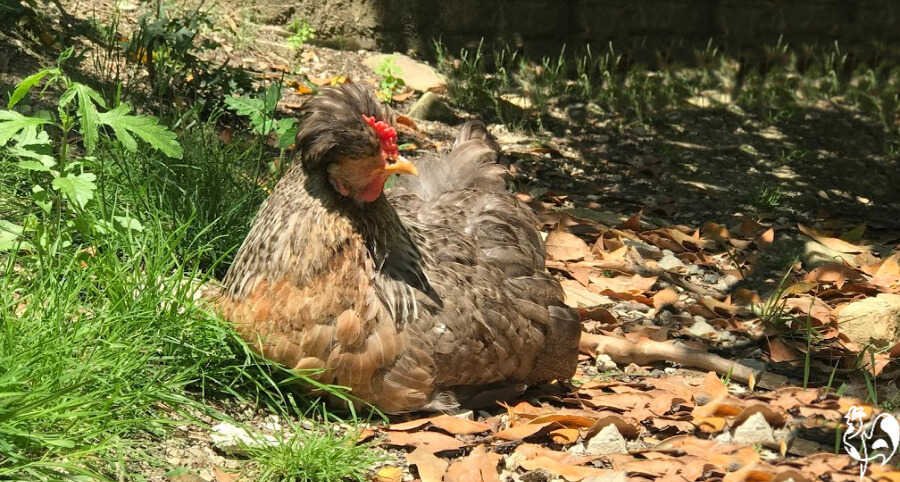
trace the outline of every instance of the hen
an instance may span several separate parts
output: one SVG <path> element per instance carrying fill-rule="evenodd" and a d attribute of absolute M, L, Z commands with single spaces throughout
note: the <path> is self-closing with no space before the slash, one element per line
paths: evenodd
<path fill-rule="evenodd" d="M 504 168 L 496 163 L 498 145 L 478 121 L 465 124 L 449 155 L 421 161 L 415 166 L 398 155 L 393 111 L 381 105 L 361 86 L 347 85 L 325 90 L 304 104 L 297 144 L 300 155 L 263 205 L 225 278 L 225 291 L 219 302 L 220 313 L 235 324 L 240 334 L 266 357 L 296 369 L 325 369 L 319 380 L 351 387 L 353 394 L 388 413 L 450 409 L 477 396 L 493 398 L 492 390 L 569 378 L 575 369 L 580 326 L 577 314 L 564 305 L 561 287 L 544 269 L 544 246 L 531 210 L 505 191 Z M 385 181 L 392 174 L 417 174 L 402 177 L 395 187 L 383 193 Z"/>

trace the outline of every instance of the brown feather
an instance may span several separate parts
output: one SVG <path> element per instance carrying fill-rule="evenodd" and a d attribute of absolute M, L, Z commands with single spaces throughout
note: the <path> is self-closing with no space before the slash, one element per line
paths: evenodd
<path fill-rule="evenodd" d="M 291 368 L 326 368 L 320 380 L 349 386 L 357 396 L 390 413 L 450 407 L 479 391 L 472 387 L 539 383 L 573 375 L 580 329 L 577 315 L 563 304 L 561 287 L 544 269 L 544 249 L 532 212 L 504 190 L 504 170 L 497 162 L 497 144 L 480 122 L 467 123 L 449 155 L 419 163 L 420 180 L 409 179 L 371 204 L 341 196 L 328 181 L 329 164 L 374 156 L 380 148 L 371 128 L 362 122 L 363 113 L 391 123 L 396 117 L 359 85 L 325 90 L 305 104 L 298 142 L 301 160 L 290 169 L 261 208 L 224 281 L 225 289 L 218 305 L 222 315 L 233 322 L 241 335 L 264 355 Z"/>

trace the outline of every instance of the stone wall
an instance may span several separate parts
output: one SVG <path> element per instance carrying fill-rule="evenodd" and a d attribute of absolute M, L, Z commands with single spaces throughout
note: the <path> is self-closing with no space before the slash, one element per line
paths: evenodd
<path fill-rule="evenodd" d="M 307 19 L 318 29 L 320 38 L 342 46 L 430 54 L 432 39 L 439 37 L 452 51 L 476 45 L 482 37 L 488 43 L 512 43 L 531 55 L 556 54 L 564 43 L 575 50 L 586 44 L 603 48 L 610 40 L 622 48 L 646 47 L 647 52 L 660 48 L 688 52 L 712 39 L 720 46 L 739 55 L 758 50 L 762 44 L 774 44 L 780 36 L 793 45 L 808 44 L 828 45 L 837 39 L 844 47 L 865 50 L 880 42 L 895 52 L 900 38 L 900 1 L 895 0 L 503 0 L 306 0 L 292 6 L 293 14 Z"/>

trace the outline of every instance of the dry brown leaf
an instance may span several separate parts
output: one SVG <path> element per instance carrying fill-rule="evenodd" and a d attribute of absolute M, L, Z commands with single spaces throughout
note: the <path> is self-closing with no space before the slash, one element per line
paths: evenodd
<path fill-rule="evenodd" d="M 664 431 L 671 428 L 681 433 L 692 433 L 695 427 L 694 424 L 689 421 L 683 420 L 677 420 L 669 418 L 655 417 L 650 419 L 650 422 L 653 428 L 657 431 Z"/>
<path fill-rule="evenodd" d="M 392 424 L 388 427 L 388 430 L 402 431 L 406 431 L 418 429 L 423 427 L 431 421 L 433 417 L 424 418 L 416 419 L 404 422 Z"/>
<path fill-rule="evenodd" d="M 892 291 L 900 284 L 900 253 L 895 253 L 883 260 L 869 282 L 873 285 Z"/>
<path fill-rule="evenodd" d="M 803 358 L 803 355 L 796 349 L 793 346 L 789 345 L 781 339 L 776 337 L 768 338 L 768 344 L 770 360 L 775 363 L 792 362 L 797 362 Z"/>
<path fill-rule="evenodd" d="M 745 306 L 751 306 L 761 304 L 761 298 L 756 291 L 745 288 L 736 288 L 732 294 L 733 302 L 738 305 Z"/>
<path fill-rule="evenodd" d="M 545 414 L 534 418 L 528 423 L 533 424 L 554 423 L 565 427 L 583 428 L 590 427 L 595 423 L 595 419 L 581 416 L 558 414 Z"/>
<path fill-rule="evenodd" d="M 430 419 L 430 423 L 436 427 L 455 435 L 467 435 L 489 431 L 491 427 L 485 423 L 447 415 L 442 415 Z"/>
<path fill-rule="evenodd" d="M 756 239 L 756 243 L 761 247 L 766 247 L 770 245 L 774 242 L 774 228 L 769 228 L 758 236 Z"/>
<path fill-rule="evenodd" d="M 580 436 L 580 433 L 578 429 L 568 428 L 560 428 L 562 429 L 557 429 L 550 432 L 550 437 L 553 442 L 560 445 L 568 445 L 576 442 Z"/>
<path fill-rule="evenodd" d="M 410 464 L 416 465 L 421 482 L 442 482 L 443 477 L 449 466 L 449 462 L 435 455 L 427 450 L 417 448 L 406 456 L 407 460 Z"/>
<path fill-rule="evenodd" d="M 617 429 L 622 436 L 627 439 L 634 439 L 639 435 L 639 431 L 638 427 L 625 421 L 621 416 L 612 414 L 600 417 L 588 431 L 585 437 L 586 439 L 590 439 L 604 428 L 611 424 L 616 426 Z"/>
<path fill-rule="evenodd" d="M 530 437 L 535 436 L 544 431 L 548 431 L 548 428 L 554 423 L 550 422 L 539 424 L 533 424 L 527 423 L 516 425 L 500 431 L 493 436 L 500 439 L 513 441 L 520 440 Z"/>
<path fill-rule="evenodd" d="M 732 426 L 738 427 L 751 416 L 757 413 L 761 413 L 763 415 L 770 426 L 777 428 L 783 427 L 787 421 L 784 414 L 765 404 L 758 403 L 745 408 L 732 422 Z"/>
<path fill-rule="evenodd" d="M 814 229 L 798 224 L 798 229 L 805 235 L 811 238 L 830 249 L 843 253 L 850 254 L 854 254 L 865 253 L 869 251 L 869 247 L 849 243 L 838 238 L 830 237 Z"/>
<path fill-rule="evenodd" d="M 386 434 L 385 444 L 399 446 L 407 446 L 426 449 L 433 453 L 450 450 L 458 450 L 466 445 L 453 437 L 438 432 L 430 431 L 409 432 L 395 431 L 391 431 Z"/>
<path fill-rule="evenodd" d="M 591 457 L 581 457 L 562 452 L 555 451 L 531 444 L 524 444 L 516 448 L 515 453 L 523 455 L 523 459 L 520 463 L 521 467 L 531 471 L 542 469 L 548 471 L 569 481 L 579 481 L 588 477 L 610 475 L 612 471 L 581 465 L 595 459 Z"/>
<path fill-rule="evenodd" d="M 652 300 L 654 309 L 659 310 L 667 306 L 675 304 L 679 299 L 678 293 L 671 287 L 667 287 L 653 295 Z"/>
<path fill-rule="evenodd" d="M 839 290 L 849 280 L 857 279 L 859 276 L 857 271 L 845 265 L 834 263 L 826 263 L 812 270 L 804 277 L 804 281 L 811 283 L 833 283 Z"/>
<path fill-rule="evenodd" d="M 402 102 L 409 98 L 409 97 L 413 95 L 414 91 L 413 89 L 408 88 L 405 91 L 394 95 L 391 97 L 393 101 L 398 102 Z"/>
<path fill-rule="evenodd" d="M 237 473 L 229 471 L 220 467 L 216 466 L 214 469 L 215 482 L 233 482 L 238 481 L 241 473 Z"/>
<path fill-rule="evenodd" d="M 403 469 L 400 467 L 390 466 L 386 466 L 377 470 L 374 476 L 374 482 L 402 482 L 404 473 Z"/>
<path fill-rule="evenodd" d="M 469 455 L 452 463 L 448 469 L 444 477 L 444 482 L 498 482 L 500 481 L 497 469 L 497 465 L 502 458 L 499 454 L 487 452 L 485 446 L 477 445 Z"/>
<path fill-rule="evenodd" d="M 693 421 L 697 428 L 706 433 L 716 433 L 722 431 L 727 423 L 725 417 L 711 416 L 706 417 L 695 417 Z"/>
<path fill-rule="evenodd" d="M 808 295 L 801 296 L 786 299 L 784 303 L 786 308 L 790 310 L 795 310 L 807 315 L 816 320 L 823 325 L 828 325 L 833 321 L 834 317 L 832 313 L 832 308 L 822 300 L 816 297 Z"/>
<path fill-rule="evenodd" d="M 644 277 L 636 274 L 631 276 L 618 276 L 614 277 L 594 276 L 590 276 L 591 288 L 598 292 L 611 291 L 616 293 L 637 295 L 650 290 L 657 280 L 657 277 Z"/>
<path fill-rule="evenodd" d="M 738 309 L 731 301 L 730 296 L 725 299 L 726 300 L 720 301 L 710 296 L 704 296 L 699 300 L 702 304 L 718 316 L 724 316 L 729 317 L 733 316 L 737 313 Z"/>
<path fill-rule="evenodd" d="M 641 231 L 640 221 L 643 214 L 643 208 L 638 213 L 626 220 L 621 226 L 621 228 L 636 231 Z"/>
<path fill-rule="evenodd" d="M 746 217 L 742 217 L 741 223 L 737 229 L 741 237 L 750 238 L 756 235 L 767 228 L 752 218 L 744 216 Z"/>
<path fill-rule="evenodd" d="M 705 235 L 715 240 L 723 243 L 730 238 L 730 235 L 727 228 L 723 225 L 711 221 L 703 224 L 700 231 Z"/>
<path fill-rule="evenodd" d="M 578 282 L 574 280 L 565 280 L 559 280 L 565 296 L 565 303 L 569 306 L 574 308 L 587 307 L 593 307 L 609 302 L 608 298 L 592 291 L 584 287 Z"/>
<path fill-rule="evenodd" d="M 568 232 L 559 230 L 554 230 L 549 233 L 545 241 L 547 257 L 552 260 L 565 261 L 576 261 L 586 259 L 590 259 L 590 250 L 584 240 Z"/>

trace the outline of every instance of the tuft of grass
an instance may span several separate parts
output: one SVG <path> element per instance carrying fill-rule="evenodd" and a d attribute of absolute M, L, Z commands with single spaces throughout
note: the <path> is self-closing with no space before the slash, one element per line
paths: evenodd
<path fill-rule="evenodd" d="M 335 482 L 354 481 L 363 482 L 369 479 L 373 466 L 390 458 L 386 453 L 374 450 L 374 443 L 357 443 L 360 433 L 359 429 L 341 430 L 330 424 L 319 430 L 307 430 L 297 424 L 290 428 L 292 435 L 277 437 L 273 445 L 260 445 L 247 448 L 249 458 L 257 464 L 260 469 L 255 479 L 264 482 L 276 481 L 297 482 Z"/>

